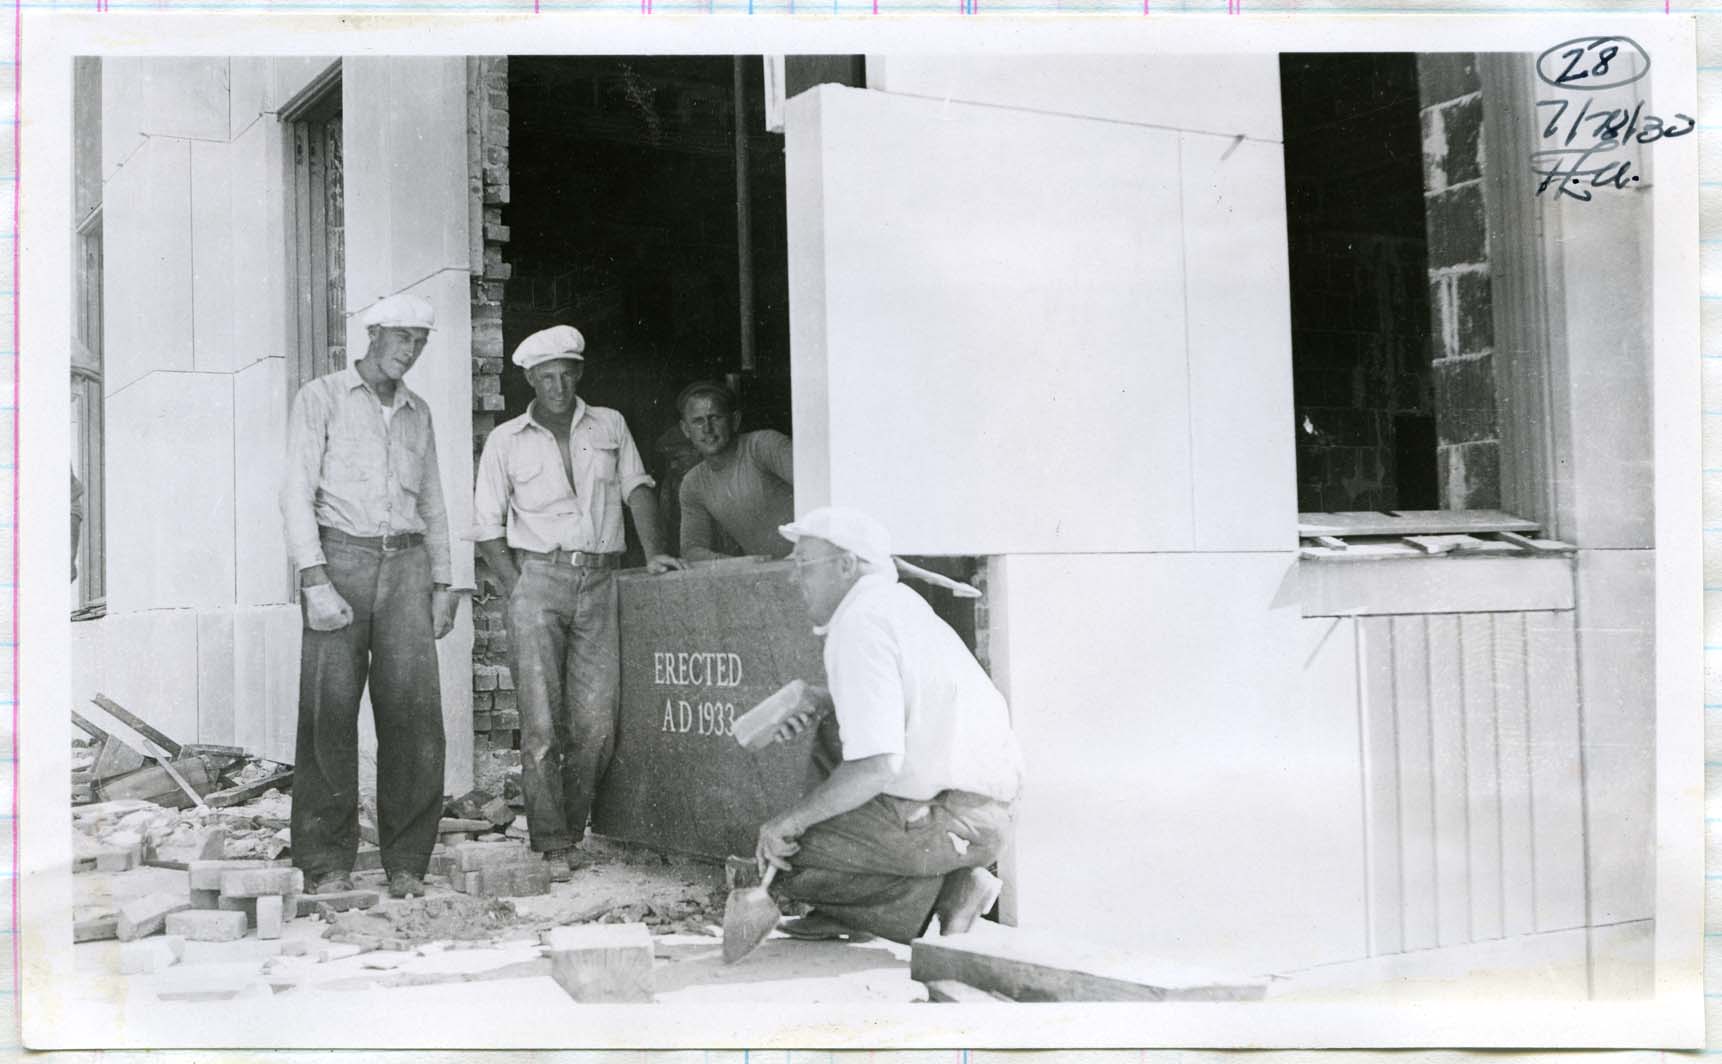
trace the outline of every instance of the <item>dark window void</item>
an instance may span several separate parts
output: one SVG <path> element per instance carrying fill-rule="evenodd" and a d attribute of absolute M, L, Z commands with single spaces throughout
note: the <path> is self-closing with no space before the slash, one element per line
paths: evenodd
<path fill-rule="evenodd" d="M 503 329 L 507 351 L 535 330 L 564 322 L 581 330 L 588 344 L 583 398 L 622 411 L 650 470 L 662 480 L 687 460 L 672 401 L 685 384 L 701 378 L 727 380 L 740 392 L 744 429 L 767 427 L 791 431 L 783 136 L 765 131 L 762 60 L 743 58 L 739 109 L 732 57 L 514 57 L 509 62 L 511 204 L 504 211 L 512 235 L 505 254 L 514 271 L 506 288 Z M 532 395 L 522 373 L 509 361 L 502 377 L 508 418 L 524 412 Z M 746 227 L 751 331 L 743 328 L 744 283 L 737 231 Z M 746 196 L 737 186 L 738 159 L 746 158 Z M 747 138 L 744 147 L 735 142 L 738 117 Z M 744 369 L 744 330 L 751 364 Z"/>
<path fill-rule="evenodd" d="M 1281 56 L 1299 510 L 1303 512 L 1440 509 L 1435 392 L 1431 368 L 1429 271 L 1417 63 L 1410 54 L 1290 54 Z"/>

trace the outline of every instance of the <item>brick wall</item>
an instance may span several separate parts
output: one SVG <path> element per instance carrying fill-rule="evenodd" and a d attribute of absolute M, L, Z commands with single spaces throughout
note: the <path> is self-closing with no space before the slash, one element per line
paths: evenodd
<path fill-rule="evenodd" d="M 508 58 L 486 57 L 476 60 L 469 90 L 469 120 L 473 128 L 469 189 L 480 223 L 482 268 L 471 279 L 473 406 L 473 459 L 475 464 L 485 441 L 505 406 L 500 382 L 505 354 L 502 325 L 504 293 L 512 269 L 504 259 L 510 233 L 502 218 L 502 209 L 510 200 L 509 166 Z M 516 800 L 519 794 L 519 717 L 508 659 L 508 637 L 503 616 L 503 602 L 481 558 L 476 562 L 478 590 L 474 597 L 473 708 L 475 787 Z"/>
<path fill-rule="evenodd" d="M 1442 509 L 1499 508 L 1501 445 L 1496 400 L 1491 284 L 1482 175 L 1485 164 L 1482 133 L 1483 101 L 1473 54 L 1441 53 L 1418 56 L 1428 251 L 1428 270 L 1435 405 L 1437 420 L 1437 463 Z"/>
<path fill-rule="evenodd" d="M 1287 55 L 1281 59 L 1287 193 L 1299 510 L 1334 511 L 1434 507 L 1436 494 L 1433 393 L 1428 384 L 1428 291 L 1418 121 L 1419 96 L 1416 65 L 1409 55 Z"/>

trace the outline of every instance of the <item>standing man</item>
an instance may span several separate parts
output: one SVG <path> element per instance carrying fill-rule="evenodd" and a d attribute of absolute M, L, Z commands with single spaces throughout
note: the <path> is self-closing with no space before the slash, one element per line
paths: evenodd
<path fill-rule="evenodd" d="M 286 477 L 281 497 L 289 555 L 299 575 L 304 621 L 291 831 L 294 863 L 304 871 L 309 892 L 332 893 L 349 889 L 359 839 L 357 722 L 361 696 L 369 683 L 378 748 L 378 831 L 382 862 L 393 897 L 420 896 L 442 809 L 445 743 L 435 642 L 452 628 L 456 603 L 449 589 L 451 566 L 448 528 L 430 409 L 402 380 L 422 353 L 435 321 L 433 307 L 421 297 L 404 294 L 384 298 L 364 313 L 368 350 L 354 366 L 311 381 L 299 391 L 291 413 Z"/>
<path fill-rule="evenodd" d="M 512 357 L 524 369 L 535 396 L 526 413 L 495 428 L 485 442 L 476 477 L 472 538 L 508 597 L 507 620 L 521 727 L 523 782 L 531 844 L 549 862 L 553 878 L 565 880 L 587 861 L 578 846 L 584 836 L 591 805 L 614 745 L 619 696 L 618 597 L 614 574 L 626 545 L 621 507 L 629 508 L 652 574 L 682 567 L 680 560 L 661 551 L 653 485 L 622 416 L 615 410 L 589 406 L 575 394 L 584 370 L 584 338 L 575 328 L 561 324 L 526 337 Z"/>
<path fill-rule="evenodd" d="M 697 561 L 725 556 L 718 550 L 716 531 L 719 527 L 748 554 L 779 558 L 789 553 L 792 545 L 777 530 L 793 519 L 793 447 L 789 437 L 769 429 L 737 435 L 741 417 L 729 388 L 702 380 L 686 387 L 677 399 L 682 431 L 704 460 L 685 475 L 680 490 L 681 519 L 680 542 L 682 556 Z"/>
<path fill-rule="evenodd" d="M 760 827 L 755 859 L 791 873 L 779 881 L 786 896 L 813 904 L 814 912 L 782 928 L 796 937 L 825 939 L 863 931 L 905 943 L 923 934 L 936 914 L 944 935 L 963 933 L 996 902 L 1002 883 L 986 869 L 1006 848 L 1022 766 L 1003 697 L 954 631 L 914 592 L 898 583 L 887 530 L 870 516 L 846 508 L 821 508 L 780 530 L 793 542 L 797 585 L 824 642 L 823 658 L 839 733 L 842 761 L 795 806 Z M 822 713 L 813 704 L 779 728 L 778 740 L 789 739 Z"/>

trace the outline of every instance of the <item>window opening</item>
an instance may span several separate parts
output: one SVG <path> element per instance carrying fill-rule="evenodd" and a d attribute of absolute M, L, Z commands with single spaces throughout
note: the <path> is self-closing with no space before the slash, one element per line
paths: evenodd
<path fill-rule="evenodd" d="M 103 246 L 101 200 L 101 66 L 98 57 L 77 57 L 74 61 L 74 207 L 78 225 L 73 237 L 76 268 L 70 390 L 72 472 L 81 486 L 83 515 L 75 556 L 74 619 L 94 618 L 105 613 L 105 424 L 103 306 Z"/>
<path fill-rule="evenodd" d="M 346 332 L 343 157 L 343 132 L 339 67 L 313 87 L 310 98 L 291 111 L 286 127 L 292 171 L 287 214 L 292 252 L 291 299 L 292 359 L 289 400 L 305 382 L 347 366 Z"/>
<path fill-rule="evenodd" d="M 1281 61 L 1291 295 L 1296 455 L 1301 533 L 1308 547 L 1322 536 L 1371 535 L 1434 536 L 1538 532 L 1542 527 L 1504 507 L 1506 417 L 1516 404 L 1498 399 L 1488 230 L 1483 199 L 1483 98 L 1474 55 L 1421 57 L 1409 54 L 1286 54 Z"/>

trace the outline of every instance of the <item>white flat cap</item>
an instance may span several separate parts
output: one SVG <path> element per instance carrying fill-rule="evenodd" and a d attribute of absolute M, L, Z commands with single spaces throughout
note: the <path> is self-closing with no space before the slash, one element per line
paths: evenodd
<path fill-rule="evenodd" d="M 895 564 L 892 556 L 890 534 L 883 524 L 860 510 L 846 507 L 824 507 L 810 511 L 795 522 L 780 526 L 779 531 L 787 539 L 794 542 L 805 536 L 824 540 L 859 557 L 872 572 L 895 573 Z"/>
<path fill-rule="evenodd" d="M 583 361 L 585 343 L 582 334 L 572 326 L 558 325 L 530 334 L 516 348 L 512 357 L 514 363 L 524 369 L 529 369 L 540 363 L 556 359 L 571 359 Z"/>
<path fill-rule="evenodd" d="M 435 315 L 434 308 L 429 301 L 419 296 L 408 293 L 401 293 L 383 298 L 371 305 L 363 314 L 361 321 L 367 327 L 396 327 L 434 329 Z"/>

